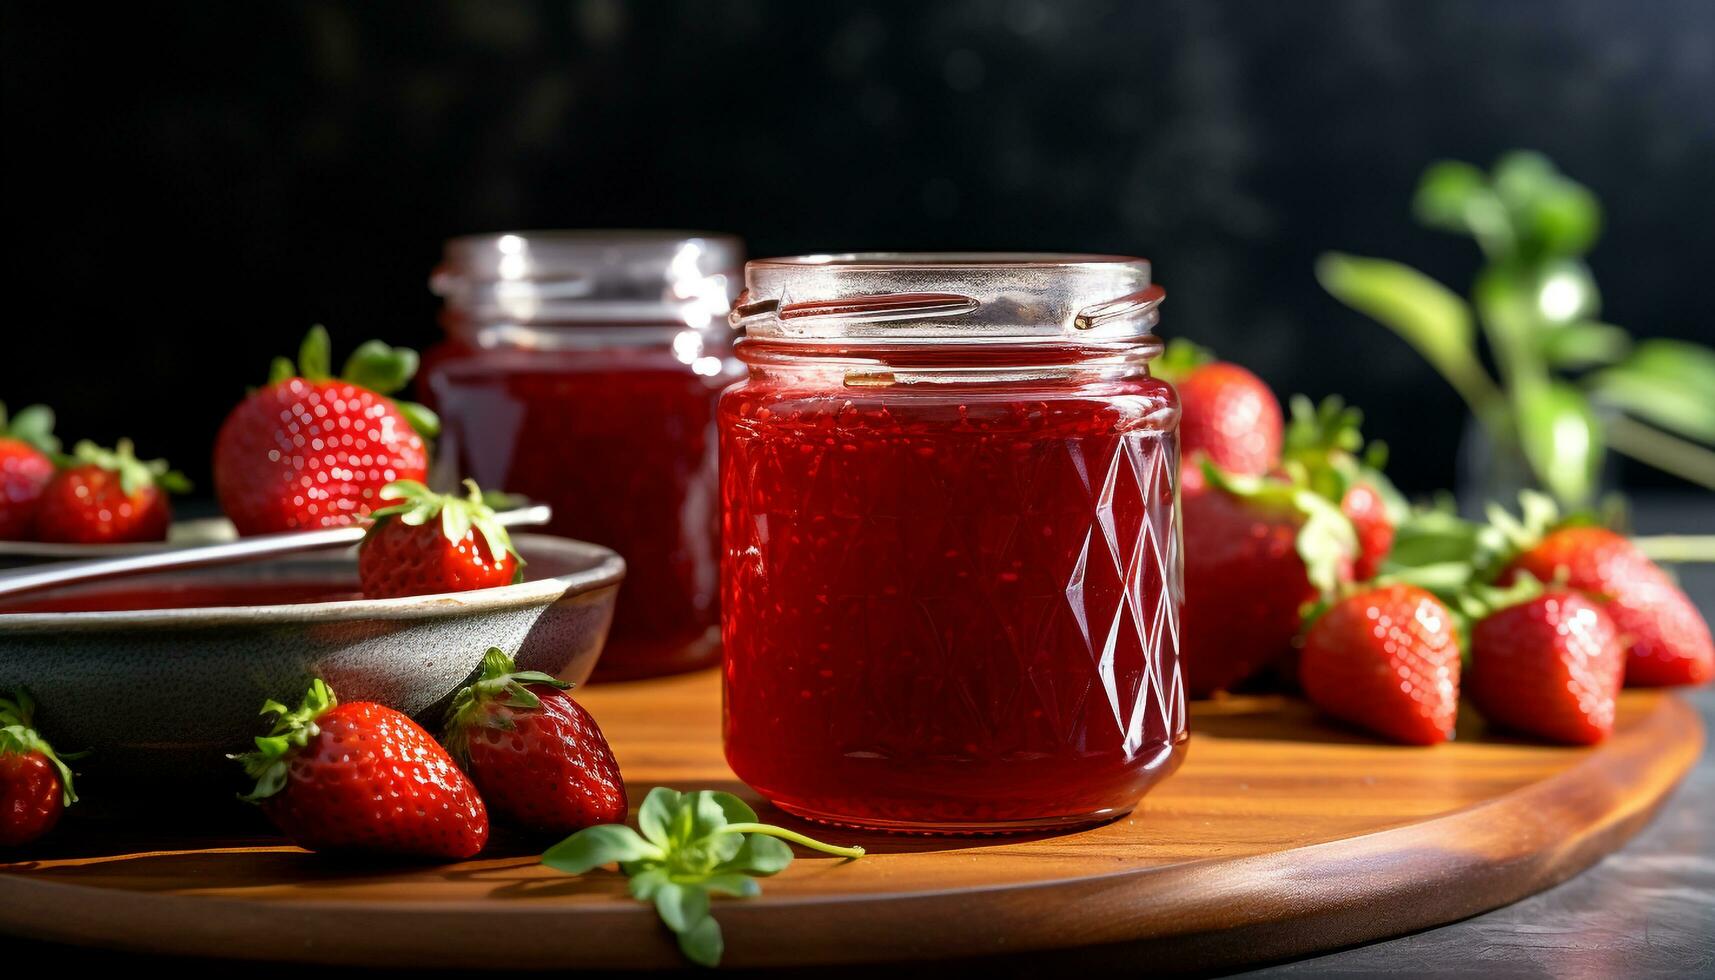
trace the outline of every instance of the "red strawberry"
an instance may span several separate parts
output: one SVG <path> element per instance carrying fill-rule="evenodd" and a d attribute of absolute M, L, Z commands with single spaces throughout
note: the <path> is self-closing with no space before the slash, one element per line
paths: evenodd
<path fill-rule="evenodd" d="M 1233 363 L 1214 361 L 1208 353 L 1184 341 L 1174 341 L 1154 368 L 1155 373 L 1175 384 L 1181 404 L 1180 445 L 1188 482 L 1198 483 L 1197 458 L 1204 457 L 1229 473 L 1254 476 L 1268 473 L 1279 463 L 1283 437 L 1280 403 L 1266 384 L 1253 373 Z"/>
<path fill-rule="evenodd" d="M 1338 396 L 1329 396 L 1317 407 L 1301 394 L 1290 401 L 1291 419 L 1286 431 L 1283 458 L 1292 475 L 1329 500 L 1336 502 L 1357 531 L 1359 548 L 1352 575 L 1361 582 L 1375 577 L 1392 549 L 1397 520 L 1407 511 L 1403 499 L 1382 473 L 1387 448 L 1380 442 L 1365 443 L 1360 431 L 1362 412 L 1346 406 Z"/>
<path fill-rule="evenodd" d="M 371 599 L 445 593 L 503 586 L 517 581 L 522 563 L 505 528 L 498 521 L 474 481 L 466 481 L 468 497 L 435 494 L 417 481 L 399 481 L 381 490 L 380 500 L 402 502 L 373 512 L 374 521 L 360 548 L 358 566 L 364 594 Z"/>
<path fill-rule="evenodd" d="M 0 697 L 0 847 L 15 847 L 37 839 L 52 830 L 66 807 L 77 800 L 72 784 L 72 773 L 61 758 L 33 727 L 32 717 L 34 705 L 27 692 L 19 690 L 14 697 Z"/>
<path fill-rule="evenodd" d="M 1576 592 L 1553 590 L 1489 613 L 1478 621 L 1471 634 L 1472 664 L 1464 685 L 1473 703 L 1492 724 L 1571 744 L 1592 744 L 1603 739 L 1613 728 L 1616 698 L 1623 680 L 1625 655 L 1617 629 L 1600 604 Z"/>
<path fill-rule="evenodd" d="M 1433 745 L 1451 738 L 1456 717 L 1460 676 L 1460 650 L 1452 614 L 1432 594 L 1414 586 L 1396 584 L 1367 589 L 1339 600 L 1313 622 L 1305 638 L 1299 662 L 1299 679 L 1307 698 L 1325 713 L 1393 740 L 1409 744 Z"/>
<path fill-rule="evenodd" d="M 1278 479 L 1230 477 L 1206 463 L 1203 489 L 1182 492 L 1185 600 L 1181 638 L 1181 662 L 1190 695 L 1201 697 L 1236 684 L 1288 650 L 1301 625 L 1301 609 L 1348 578 L 1356 544 L 1351 526 L 1333 505 L 1310 491 Z"/>
<path fill-rule="evenodd" d="M 44 406 L 34 405 L 25 408 L 9 421 L 4 404 L 0 402 L 0 540 L 26 540 L 32 535 L 36 505 L 42 492 L 54 474 L 53 456 L 59 452 L 59 442 L 52 434 L 54 419 L 52 411 Z"/>
<path fill-rule="evenodd" d="M 1597 526 L 1567 526 L 1548 532 L 1532 542 L 1535 533 L 1529 525 L 1542 523 L 1542 519 L 1531 520 L 1531 507 L 1527 505 L 1527 524 L 1522 526 L 1496 512 L 1497 521 L 1516 542 L 1527 545 L 1503 567 L 1500 582 L 1510 582 L 1518 572 L 1527 572 L 1545 582 L 1555 582 L 1586 593 L 1601 601 L 1620 633 L 1627 652 L 1625 682 L 1632 686 L 1656 686 L 1705 683 L 1715 676 L 1715 646 L 1707 624 L 1689 598 L 1666 573 L 1623 536 Z M 1547 514 L 1537 503 L 1538 514 Z"/>
<path fill-rule="evenodd" d="M 221 506 L 242 535 L 351 524 L 364 518 L 376 506 L 378 492 L 390 482 L 426 479 L 427 456 L 423 438 L 438 432 L 438 423 L 427 409 L 387 397 L 405 386 L 416 369 L 417 354 L 370 340 L 353 353 L 338 379 L 331 376 L 330 340 L 319 325 L 306 338 L 295 366 L 287 358 L 276 358 L 267 385 L 251 394 L 230 413 L 217 436 L 214 459 L 215 486 Z"/>
<path fill-rule="evenodd" d="M 165 460 L 139 461 L 129 440 L 120 440 L 115 450 L 105 450 L 88 441 L 78 443 L 67 466 L 58 472 L 44 489 L 35 510 L 36 534 L 41 541 L 93 544 L 164 541 L 172 518 L 169 494 L 189 491 L 189 484 L 182 474 L 170 470 Z"/>
<path fill-rule="evenodd" d="M 445 736 L 450 752 L 465 766 L 494 813 L 520 826 L 560 836 L 593 825 L 624 822 L 628 809 L 626 792 L 615 758 L 594 719 L 564 691 L 570 686 L 540 672 L 517 672 L 515 664 L 502 650 L 490 648 L 479 680 L 455 695 Z"/>
<path fill-rule="evenodd" d="M 270 700 L 262 713 L 280 716 L 268 736 L 256 738 L 257 750 L 236 757 L 259 783 L 245 799 L 259 803 L 281 832 L 304 848 L 320 851 L 360 851 L 462 860 L 481 851 L 489 832 L 486 807 L 473 786 L 435 739 L 403 714 L 372 701 L 340 704 L 324 682 L 316 679 L 296 711 Z"/>
<path fill-rule="evenodd" d="M 1356 532 L 1359 552 L 1353 567 L 1353 577 L 1360 582 L 1375 578 L 1391 550 L 1397 529 L 1382 494 L 1371 483 L 1356 483 L 1350 487 L 1340 502 L 1340 509 L 1352 523 Z"/>

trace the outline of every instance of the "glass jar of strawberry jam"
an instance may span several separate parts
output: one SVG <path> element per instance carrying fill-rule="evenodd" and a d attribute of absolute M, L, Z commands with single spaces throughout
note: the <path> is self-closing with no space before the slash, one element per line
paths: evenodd
<path fill-rule="evenodd" d="M 732 356 L 726 316 L 739 283 L 743 247 L 735 238 L 697 233 L 638 231 L 488 234 L 450 240 L 430 285 L 444 300 L 442 320 L 447 340 L 424 356 L 424 397 L 443 417 L 437 479 L 450 485 L 458 475 L 552 504 L 551 532 L 609 545 L 625 557 L 629 570 L 596 679 L 642 677 L 711 665 L 718 660 L 718 504 L 714 410 L 719 391 L 743 372 Z"/>
<path fill-rule="evenodd" d="M 830 823 L 915 832 L 966 833 L 1067 827 L 1123 815 L 1178 765 L 1187 734 L 1177 650 L 1182 587 L 1176 500 L 1178 403 L 1171 387 L 1148 373 L 1161 344 L 1151 333 L 1163 295 L 1144 260 L 1111 256 L 861 254 L 752 261 L 732 321 L 745 331 L 736 351 L 750 373 L 720 401 L 725 750 L 735 773 L 785 811 Z"/>

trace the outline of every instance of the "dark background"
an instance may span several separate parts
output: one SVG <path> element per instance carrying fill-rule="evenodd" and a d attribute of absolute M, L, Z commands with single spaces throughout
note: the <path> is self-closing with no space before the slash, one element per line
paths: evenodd
<path fill-rule="evenodd" d="M 1407 202 L 1423 165 L 1442 156 L 1487 164 L 1509 147 L 1541 148 L 1606 203 L 1608 230 L 1592 258 L 1611 320 L 1641 333 L 1714 341 L 1715 5 L 1705 2 L 1046 2 L 489 2 L 4 5 L 1 15 L 6 302 L 0 400 L 54 403 L 68 438 L 134 436 L 145 454 L 166 455 L 206 486 L 208 448 L 223 413 L 313 321 L 330 324 L 341 352 L 370 335 L 424 347 L 438 334 L 425 280 L 446 235 L 521 227 L 688 226 L 737 231 L 758 255 L 862 248 L 1095 250 L 1149 255 L 1170 294 L 1163 333 L 1192 337 L 1254 367 L 1281 392 L 1344 393 L 1370 411 L 1370 433 L 1393 442 L 1395 479 L 1412 492 L 1451 484 L 1462 413 L 1456 398 L 1399 340 L 1323 295 L 1310 273 L 1315 254 L 1329 247 L 1405 259 L 1463 290 L 1477 265 L 1471 244 L 1413 226 Z"/>

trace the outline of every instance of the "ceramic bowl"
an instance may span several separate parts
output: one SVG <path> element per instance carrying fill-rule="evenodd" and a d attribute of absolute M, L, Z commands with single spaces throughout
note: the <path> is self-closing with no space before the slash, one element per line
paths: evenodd
<path fill-rule="evenodd" d="M 527 561 L 525 582 L 505 587 L 461 593 L 377 600 L 362 599 L 105 611 L 37 611 L 0 614 L 0 687 L 27 686 L 37 698 L 39 728 L 61 751 L 91 750 L 84 767 L 167 781 L 229 781 L 235 768 L 224 753 L 245 750 L 264 727 L 257 712 L 267 698 L 295 705 L 312 677 L 322 677 L 343 701 L 374 700 L 398 708 L 436 731 L 443 702 L 471 676 L 490 645 L 513 652 L 522 669 L 541 670 L 576 684 L 587 679 L 605 640 L 625 563 L 614 551 L 596 545 L 543 535 L 517 534 L 513 539 Z M 337 596 L 357 594 L 355 563 L 347 552 L 149 575 L 80 589 L 171 590 L 238 595 L 266 590 Z M 67 589 L 11 599 L 53 609 L 76 603 L 77 590 Z"/>

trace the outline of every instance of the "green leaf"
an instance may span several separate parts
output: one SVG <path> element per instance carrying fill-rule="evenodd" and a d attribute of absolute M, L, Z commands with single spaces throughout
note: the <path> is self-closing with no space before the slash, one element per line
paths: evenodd
<path fill-rule="evenodd" d="M 682 953 L 693 962 L 706 967 L 713 967 L 718 965 L 724 951 L 724 943 L 719 925 L 713 917 L 706 916 L 700 920 L 689 930 L 678 933 L 678 941 Z"/>
<path fill-rule="evenodd" d="M 1401 582 L 1419 586 L 1450 602 L 1456 602 L 1477 577 L 1489 552 L 1488 542 L 1492 531 L 1488 526 L 1464 519 L 1449 511 L 1434 509 L 1421 509 L 1411 512 L 1397 524 L 1393 546 L 1378 575 L 1378 581 L 1390 583 Z"/>
<path fill-rule="evenodd" d="M 693 838 L 715 833 L 733 821 L 728 815 L 733 812 L 748 813 L 749 817 L 740 819 L 747 821 L 755 821 L 755 813 L 732 794 L 704 790 L 686 794 L 685 801 L 693 808 L 694 818 L 691 834 Z"/>
<path fill-rule="evenodd" d="M 1340 396 L 1329 396 L 1318 406 L 1299 393 L 1289 400 L 1290 413 L 1285 432 L 1282 454 L 1289 471 L 1311 489 L 1331 501 L 1340 502 L 1353 485 L 1366 479 L 1376 483 L 1385 483 L 1378 470 L 1385 460 L 1386 446 L 1379 443 L 1373 444 L 1367 454 L 1361 430 L 1362 413 L 1358 408 L 1346 406 Z M 1368 473 L 1360 455 L 1365 460 L 1373 460 L 1375 473 Z"/>
<path fill-rule="evenodd" d="M 662 920 L 675 932 L 684 932 L 709 915 L 710 902 L 708 893 L 699 885 L 678 883 L 669 881 L 662 884 L 654 890 L 653 901 Z"/>
<path fill-rule="evenodd" d="M 62 806 L 70 806 L 79 800 L 74 788 L 74 775 L 65 760 L 83 757 L 88 752 L 59 753 L 34 727 L 35 702 L 27 688 L 20 687 L 10 692 L 0 689 L 0 755 L 15 754 L 26 755 L 39 754 L 54 768 L 61 781 L 60 798 Z"/>
<path fill-rule="evenodd" d="M 794 857 L 790 846 L 778 839 L 760 834 L 742 834 L 742 845 L 737 851 L 718 866 L 717 871 L 721 873 L 740 872 L 765 876 L 777 874 L 790 864 Z"/>
<path fill-rule="evenodd" d="M 671 829 L 675 816 L 682 807 L 682 794 L 667 787 L 656 787 L 651 790 L 638 810 L 638 828 L 645 839 L 659 847 L 666 848 L 674 844 Z"/>
<path fill-rule="evenodd" d="M 1639 343 L 1629 358 L 1586 379 L 1595 398 L 1657 425 L 1707 443 L 1715 443 L 1715 350 L 1686 342 L 1670 340 L 1648 340 Z"/>
<path fill-rule="evenodd" d="M 1534 202 L 1526 217 L 1532 234 L 1546 254 L 1583 256 L 1593 246 L 1600 233 L 1602 217 L 1599 203 L 1592 193 L 1580 185 L 1567 181 Z"/>
<path fill-rule="evenodd" d="M 1377 584 L 1400 583 L 1414 585 L 1432 593 L 1446 601 L 1454 601 L 1467 590 L 1476 577 L 1476 569 L 1468 562 L 1447 562 L 1443 563 L 1412 566 L 1385 566 L 1377 576 Z"/>
<path fill-rule="evenodd" d="M 712 873 L 736 855 L 742 847 L 747 835 L 736 833 L 721 833 L 717 832 L 694 837 L 679 846 L 675 853 L 682 866 L 689 872 L 700 874 Z"/>
<path fill-rule="evenodd" d="M 747 898 L 754 897 L 762 892 L 760 884 L 747 874 L 738 872 L 713 874 L 704 879 L 701 883 L 706 890 L 739 898 Z"/>
<path fill-rule="evenodd" d="M 36 404 L 24 407 L 8 420 L 4 404 L 0 402 L 0 435 L 19 440 L 50 456 L 60 454 L 61 442 L 54 434 L 55 416 L 53 411 L 45 405 Z"/>
<path fill-rule="evenodd" d="M 1294 495 L 1295 505 L 1307 516 L 1296 537 L 1296 548 L 1305 565 L 1308 579 L 1323 595 L 1332 595 L 1339 587 L 1339 570 L 1344 561 L 1349 561 L 1358 551 L 1355 529 L 1336 504 L 1309 490 L 1301 490 Z"/>
<path fill-rule="evenodd" d="M 283 356 L 277 356 L 271 361 L 269 373 L 267 379 L 267 384 L 274 385 L 297 376 L 297 369 L 291 359 Z"/>
<path fill-rule="evenodd" d="M 1466 231 L 1465 214 L 1475 198 L 1488 193 L 1487 179 L 1480 169 L 1470 164 L 1458 161 L 1440 161 L 1431 165 L 1421 178 L 1413 199 L 1413 210 L 1421 221 L 1430 226 L 1455 231 Z"/>
<path fill-rule="evenodd" d="M 1459 562 L 1472 563 L 1479 556 L 1484 525 L 1461 518 L 1455 514 L 1436 510 L 1426 510 L 1412 513 L 1396 527 L 1394 543 L 1385 567 L 1394 570 Z"/>
<path fill-rule="evenodd" d="M 714 803 L 723 815 L 726 823 L 750 823 L 758 821 L 758 817 L 754 810 L 739 797 L 733 794 L 719 791 L 704 791 L 706 798 Z"/>
<path fill-rule="evenodd" d="M 1623 328 L 1609 324 L 1589 320 L 1570 323 L 1560 328 L 1543 332 L 1541 339 L 1543 357 L 1553 367 L 1565 370 L 1576 370 L 1613 363 L 1625 357 L 1631 346 L 1631 336 Z"/>
<path fill-rule="evenodd" d="M 185 493 L 191 489 L 190 481 L 181 473 L 171 470 L 166 460 L 141 460 L 136 457 L 134 444 L 128 439 L 119 439 L 114 449 L 109 450 L 88 440 L 81 440 L 74 446 L 70 464 L 85 464 L 95 466 L 118 475 L 122 491 L 127 495 L 133 495 L 148 487 L 155 487 L 167 493 Z"/>
<path fill-rule="evenodd" d="M 502 511 L 523 508 L 530 505 L 530 498 L 521 494 L 510 493 L 499 490 L 490 489 L 482 491 L 481 498 L 484 505 L 495 511 Z"/>
<path fill-rule="evenodd" d="M 1523 387 L 1516 393 L 1520 442 L 1527 460 L 1545 487 L 1562 503 L 1573 506 L 1586 504 L 1591 498 L 1604 449 L 1601 429 L 1586 397 L 1580 390 L 1562 382 Z"/>
<path fill-rule="evenodd" d="M 760 894 L 760 886 L 751 876 L 775 874 L 793 860 L 789 845 L 768 835 L 778 835 L 815 849 L 852 859 L 863 855 L 862 847 L 839 847 L 811 839 L 785 828 L 755 823 L 755 812 L 735 795 L 714 791 L 683 793 L 659 786 L 647 795 L 637 815 L 642 835 L 620 824 L 589 828 L 562 842 L 543 856 L 544 864 L 575 874 L 614 860 L 628 877 L 631 896 L 654 904 L 663 922 L 677 934 L 682 952 L 695 962 L 711 966 L 717 964 L 724 948 L 719 928 L 709 913 L 711 892 L 745 898 Z"/>
<path fill-rule="evenodd" d="M 379 340 L 370 340 L 359 346 L 348 358 L 341 372 L 342 379 L 384 395 L 389 395 L 404 389 L 419 368 L 419 355 L 409 348 L 394 348 Z"/>
<path fill-rule="evenodd" d="M 497 561 L 510 554 L 521 566 L 524 560 L 518 553 L 506 528 L 502 525 L 480 489 L 471 479 L 464 482 L 468 492 L 463 496 L 435 493 L 418 481 L 398 480 L 384 486 L 378 495 L 386 505 L 373 511 L 371 533 L 389 521 L 396 520 L 413 527 L 424 526 L 437 518 L 443 538 L 456 546 L 470 537 L 480 538 L 489 550 L 490 557 Z"/>
<path fill-rule="evenodd" d="M 1458 596 L 1456 611 L 1473 623 L 1503 609 L 1529 601 L 1541 595 L 1544 588 L 1543 583 L 1527 572 L 1519 571 L 1509 585 L 1503 587 L 1484 583 L 1475 583 Z"/>
<path fill-rule="evenodd" d="M 337 705 L 338 701 L 332 689 L 321 678 L 315 678 L 311 683 L 296 709 L 290 709 L 275 700 L 264 701 L 260 714 L 277 716 L 268 734 L 255 739 L 256 749 L 251 752 L 227 757 L 241 763 L 247 775 L 259 781 L 253 792 L 239 796 L 247 802 L 258 802 L 284 789 L 289 760 L 318 732 L 315 722 L 322 715 Z"/>
<path fill-rule="evenodd" d="M 1588 189 L 1561 174 L 1546 156 L 1532 151 L 1512 151 L 1497 161 L 1493 171 L 1493 187 L 1511 216 L 1523 251 L 1534 257 L 1549 256 L 1579 256 L 1588 251 L 1600 233 L 1601 215 L 1599 203 Z"/>
<path fill-rule="evenodd" d="M 1491 341 L 1504 378 L 1516 384 L 1521 369 L 1543 379 L 1547 376 L 1538 365 L 1533 365 L 1533 357 L 1540 346 L 1538 338 L 1542 324 L 1537 313 L 1534 281 L 1514 266 L 1491 264 L 1480 272 L 1473 287 L 1473 300 Z"/>
<path fill-rule="evenodd" d="M 1558 178 L 1558 171 L 1546 156 L 1536 151 L 1512 150 L 1499 158 L 1492 169 L 1492 181 L 1497 194 L 1511 207 L 1521 207 L 1541 194 Z"/>
<path fill-rule="evenodd" d="M 1420 180 L 1413 202 L 1413 211 L 1419 222 L 1431 228 L 1474 237 L 1486 254 L 1499 257 L 1509 256 L 1515 249 L 1516 243 L 1512 220 L 1505 206 L 1494 192 L 1485 174 L 1472 164 L 1455 161 L 1441 161 L 1430 166 Z"/>
<path fill-rule="evenodd" d="M 438 416 L 427 407 L 419 403 L 404 401 L 394 401 L 394 407 L 417 434 L 424 439 L 433 439 L 441 433 L 441 423 Z"/>
<path fill-rule="evenodd" d="M 1184 338 L 1174 338 L 1166 343 L 1162 354 L 1149 366 L 1152 374 L 1169 382 L 1177 384 L 1194 369 L 1214 361 L 1214 355 L 1208 350 Z"/>
<path fill-rule="evenodd" d="M 482 666 L 476 680 L 456 691 L 447 710 L 442 742 L 461 765 L 467 767 L 470 733 L 477 728 L 492 728 L 505 731 L 515 730 L 516 726 L 512 713 L 489 710 L 491 705 L 501 705 L 516 709 L 531 710 L 541 707 L 541 698 L 530 689 L 530 685 L 543 685 L 563 690 L 574 686 L 542 671 L 518 671 L 515 661 L 498 647 L 491 647 L 485 653 Z"/>
<path fill-rule="evenodd" d="M 661 858 L 661 850 L 624 825 L 612 824 L 585 828 L 550 848 L 542 856 L 543 864 L 568 874 L 581 874 L 599 866 L 648 858 Z"/>
<path fill-rule="evenodd" d="M 1481 370 L 1474 349 L 1475 338 L 1470 310 L 1463 300 L 1444 286 L 1410 267 L 1391 261 L 1328 253 L 1318 261 L 1316 271 L 1319 281 L 1336 299 L 1388 326 L 1420 352 L 1433 366 L 1457 385 L 1460 378 Z"/>
<path fill-rule="evenodd" d="M 317 323 L 309 330 L 300 348 L 297 368 L 300 376 L 308 380 L 316 381 L 329 380 L 332 376 L 331 339 L 325 327 Z"/>
<path fill-rule="evenodd" d="M 470 511 L 466 507 L 443 506 L 440 512 L 442 531 L 447 541 L 456 543 L 461 542 L 471 532 L 472 523 Z"/>
<path fill-rule="evenodd" d="M 1297 552 L 1304 563 L 1309 581 L 1324 596 L 1332 595 L 1339 587 L 1339 570 L 1358 554 L 1357 532 L 1337 504 L 1304 485 L 1301 480 L 1239 475 L 1227 473 L 1205 458 L 1201 468 L 1209 484 L 1231 494 L 1267 506 L 1292 509 L 1304 518 L 1295 540 Z"/>
<path fill-rule="evenodd" d="M 669 875 L 665 867 L 657 863 L 645 860 L 621 863 L 621 867 L 630 877 L 628 888 L 630 895 L 635 899 L 641 901 L 652 901 L 657 891 L 669 882 Z"/>

